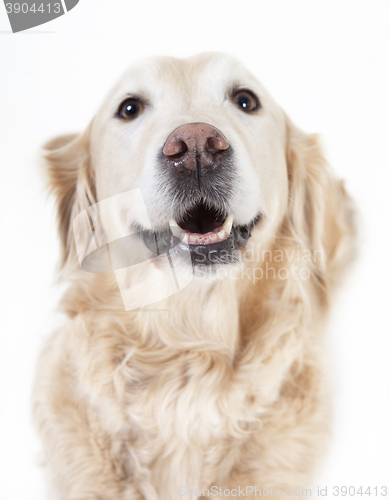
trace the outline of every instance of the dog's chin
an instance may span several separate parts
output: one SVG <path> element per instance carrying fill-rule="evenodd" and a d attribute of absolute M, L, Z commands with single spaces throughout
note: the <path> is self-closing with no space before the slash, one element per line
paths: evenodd
<path fill-rule="evenodd" d="M 255 225 L 259 222 L 261 215 L 256 215 L 247 225 L 234 225 L 233 215 L 224 216 L 215 209 L 201 204 L 197 204 L 189 210 L 183 218 L 177 222 L 171 218 L 168 228 L 162 228 L 154 231 L 148 230 L 140 230 L 144 243 L 155 256 L 164 253 L 170 253 L 174 255 L 189 255 L 194 270 L 197 275 L 203 274 L 209 276 L 213 270 L 222 266 L 231 266 L 240 262 L 240 248 L 245 246 Z"/>

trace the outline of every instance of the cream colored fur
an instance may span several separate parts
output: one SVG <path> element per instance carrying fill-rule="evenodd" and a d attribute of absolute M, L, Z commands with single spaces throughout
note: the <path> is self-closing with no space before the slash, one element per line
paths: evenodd
<path fill-rule="evenodd" d="M 229 57 L 218 54 L 205 54 L 184 61 L 165 58 L 149 60 L 129 71 L 114 89 L 84 134 L 54 139 L 44 148 L 50 186 L 57 198 L 61 238 L 63 246 L 63 278 L 70 282 L 61 307 L 69 319 L 49 340 L 39 360 L 34 395 L 34 416 L 43 444 L 54 497 L 63 500 L 169 500 L 181 498 L 178 487 L 208 489 L 214 486 L 232 489 L 249 485 L 283 490 L 307 487 L 328 440 L 330 421 L 325 374 L 323 370 L 323 328 L 335 286 L 350 254 L 353 233 L 351 205 L 342 185 L 326 165 L 317 136 L 305 134 L 295 127 L 250 73 Z M 75 215 L 94 202 L 134 187 L 143 187 L 149 212 L 157 224 L 167 220 L 161 216 L 163 202 L 153 190 L 156 165 L 151 162 L 153 148 L 180 124 L 203 120 L 221 129 L 227 138 L 234 138 L 242 181 L 236 191 L 236 218 L 244 221 L 260 208 L 265 214 L 241 256 L 248 270 L 274 268 L 275 277 L 253 281 L 245 276 L 215 280 L 194 279 L 184 290 L 149 308 L 161 311 L 138 310 L 125 312 L 114 274 L 88 274 L 78 267 L 71 228 Z M 126 88 L 141 93 L 143 86 L 156 111 L 132 126 L 128 139 L 111 119 L 121 91 Z M 217 106 L 228 82 L 241 79 L 258 91 L 265 113 L 252 121 L 233 108 Z M 279 268 L 292 269 L 309 268 L 310 279 L 279 278 Z M 275 262 L 276 251 L 292 256 L 290 261 Z M 214 111 L 206 89 L 213 93 Z M 311 255 L 307 263 L 298 255 Z"/>

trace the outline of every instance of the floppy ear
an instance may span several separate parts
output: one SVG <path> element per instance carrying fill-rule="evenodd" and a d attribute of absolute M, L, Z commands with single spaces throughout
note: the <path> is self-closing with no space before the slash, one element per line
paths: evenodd
<path fill-rule="evenodd" d="M 289 235 L 300 243 L 301 247 L 310 251 L 312 263 L 312 270 L 322 290 L 327 291 L 330 286 L 336 279 L 342 267 L 349 261 L 354 247 L 353 243 L 354 237 L 353 205 L 344 188 L 343 182 L 335 177 L 324 158 L 321 145 L 317 135 L 303 133 L 286 116 L 287 132 L 287 146 L 286 151 L 289 181 L 289 197 L 286 223 Z"/>
<path fill-rule="evenodd" d="M 49 190 L 56 198 L 57 211 L 62 252 L 61 267 L 76 257 L 72 227 L 73 221 L 76 215 L 95 202 L 96 197 L 93 171 L 90 160 L 89 145 L 90 125 L 83 134 L 61 136 L 51 140 L 44 146 L 42 154 L 45 164 Z"/>

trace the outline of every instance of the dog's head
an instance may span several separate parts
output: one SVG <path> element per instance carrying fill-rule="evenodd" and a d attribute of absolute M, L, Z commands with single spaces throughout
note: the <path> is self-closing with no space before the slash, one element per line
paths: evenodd
<path fill-rule="evenodd" d="M 276 235 L 278 228 L 288 226 L 288 232 L 310 248 L 321 248 L 328 204 L 335 191 L 329 192 L 330 178 L 316 137 L 304 134 L 293 125 L 259 82 L 236 60 L 227 55 L 210 53 L 183 60 L 168 58 L 149 59 L 130 68 L 111 91 L 84 134 L 56 139 L 47 145 L 46 157 L 49 163 L 51 186 L 57 192 L 61 233 L 66 258 L 72 253 L 73 239 L 70 229 L 75 216 L 90 205 L 128 191 L 140 189 L 146 210 L 142 212 L 126 211 L 125 224 L 134 232 L 141 234 L 146 248 L 163 250 L 184 245 L 189 249 L 194 264 L 230 264 L 239 260 L 239 254 L 252 234 L 265 244 Z"/>

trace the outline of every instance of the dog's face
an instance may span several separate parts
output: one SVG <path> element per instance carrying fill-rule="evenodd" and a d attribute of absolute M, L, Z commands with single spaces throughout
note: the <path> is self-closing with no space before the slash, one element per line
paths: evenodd
<path fill-rule="evenodd" d="M 173 231 L 175 237 L 190 249 L 193 263 L 232 263 L 236 258 L 237 250 L 246 243 L 252 230 L 265 232 L 279 221 L 286 209 L 288 190 L 288 178 L 285 152 L 286 142 L 286 128 L 284 114 L 257 80 L 236 60 L 223 54 L 204 54 L 185 60 L 166 58 L 150 59 L 129 69 L 106 99 L 93 121 L 89 141 L 97 200 L 103 200 L 123 192 L 140 188 L 153 230 L 164 237 L 165 245 L 172 245 L 168 235 Z M 128 214 L 127 224 L 141 231 L 148 226 L 140 214 Z M 147 245 L 150 238 L 149 232 L 144 230 L 144 240 Z"/>
<path fill-rule="evenodd" d="M 111 92 L 84 133 L 56 138 L 47 144 L 45 154 L 50 185 L 57 198 L 60 232 L 67 269 L 74 269 L 77 262 L 72 227 L 77 214 L 84 213 L 93 218 L 93 206 L 120 198 L 114 215 L 124 228 L 121 235 L 136 235 L 136 252 L 143 253 L 137 262 L 158 262 L 150 257 L 173 250 L 173 254 L 196 266 L 211 269 L 223 265 L 244 262 L 243 255 L 250 255 L 250 247 L 256 248 L 255 258 L 245 259 L 248 267 L 262 264 L 257 250 L 291 244 L 309 253 L 316 249 L 332 255 L 347 224 L 338 215 L 340 208 L 347 205 L 343 188 L 327 167 L 317 137 L 303 132 L 296 127 L 255 78 L 233 58 L 222 54 L 202 54 L 186 60 L 167 58 L 149 59 L 129 69 Z M 138 193 L 142 210 L 130 207 L 123 195 Z M 106 260 L 105 271 L 132 267 L 134 260 L 130 264 L 125 260 L 115 267 Z M 325 268 L 325 263 L 312 262 L 312 274 L 322 276 Z M 116 236 L 99 243 L 98 251 L 120 237 Z M 136 253 L 131 245 L 123 250 L 124 258 Z M 91 234 L 96 227 L 94 219 L 89 229 Z M 252 244 L 243 249 L 250 238 Z"/>

